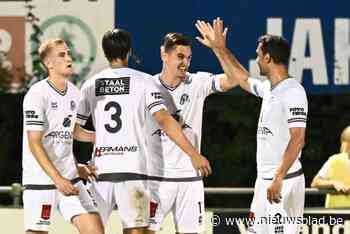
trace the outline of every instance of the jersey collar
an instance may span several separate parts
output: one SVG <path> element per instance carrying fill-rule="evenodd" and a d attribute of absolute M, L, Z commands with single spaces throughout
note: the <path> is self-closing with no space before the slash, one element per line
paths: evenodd
<path fill-rule="evenodd" d="M 61 91 L 55 87 L 53 83 L 48 80 L 47 81 L 47 82 L 52 89 L 62 96 L 65 96 L 67 92 L 68 88 L 68 84 L 67 82 L 66 87 L 64 91 Z"/>

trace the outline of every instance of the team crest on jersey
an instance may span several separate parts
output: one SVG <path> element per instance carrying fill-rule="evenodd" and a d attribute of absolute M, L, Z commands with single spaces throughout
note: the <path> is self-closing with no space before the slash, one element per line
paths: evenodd
<path fill-rule="evenodd" d="M 187 102 L 189 102 L 190 101 L 189 96 L 189 95 L 185 93 L 184 95 L 183 93 L 180 99 L 180 104 L 183 105 Z"/>
<path fill-rule="evenodd" d="M 73 112 L 76 108 L 76 103 L 72 100 L 70 103 L 70 108 Z"/>
<path fill-rule="evenodd" d="M 55 110 L 59 107 L 58 106 L 57 102 L 51 102 L 51 108 Z"/>
<path fill-rule="evenodd" d="M 97 79 L 95 82 L 95 95 L 97 96 L 112 95 L 118 95 L 129 94 L 130 90 L 130 77 L 122 77 L 120 78 L 105 78 Z"/>

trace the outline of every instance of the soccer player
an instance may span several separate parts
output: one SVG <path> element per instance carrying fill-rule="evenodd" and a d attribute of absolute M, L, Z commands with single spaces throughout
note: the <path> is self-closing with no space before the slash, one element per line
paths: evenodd
<path fill-rule="evenodd" d="M 154 155 L 148 155 L 146 139 L 148 137 L 147 133 L 151 127 L 157 123 L 179 147 L 187 153 L 186 157 L 192 162 L 195 171 L 199 170 L 203 176 L 209 175 L 211 171 L 209 163 L 191 144 L 182 132 L 181 127 L 172 117 L 166 109 L 162 95 L 155 85 L 151 76 L 128 67 L 128 60 L 131 54 L 131 38 L 129 33 L 122 29 L 115 29 L 104 34 L 102 41 L 103 51 L 111 66 L 85 82 L 81 91 L 82 95 L 78 113 L 79 124 L 84 124 L 87 118 L 91 112 L 96 132 L 95 152 L 93 160 L 99 171 L 98 182 L 93 184 L 92 191 L 100 209 L 102 218 L 106 222 L 114 206 L 117 205 L 122 222 L 124 233 L 143 233 L 148 224 L 148 216 L 149 194 L 146 187 L 147 181 L 147 157 L 154 157 Z"/>
<path fill-rule="evenodd" d="M 250 213 L 250 217 L 256 219 L 249 228 L 248 232 L 257 234 L 274 233 L 296 234 L 302 221 L 304 203 L 305 181 L 301 164 L 299 160 L 304 143 L 308 106 L 306 92 L 300 83 L 288 75 L 288 67 L 290 52 L 290 48 L 286 40 L 280 36 L 268 35 L 261 36 L 258 41 L 256 62 L 259 66 L 261 75 L 267 76 L 266 82 L 251 78 L 249 74 L 225 46 L 226 41 L 223 35 L 223 21 L 217 17 L 212 26 L 199 20 L 197 24 L 206 39 L 205 43 L 215 51 L 226 73 L 236 78 L 241 88 L 258 97 L 262 98 L 262 104 L 258 122 L 257 137 L 257 176 Z"/>
<path fill-rule="evenodd" d="M 42 43 L 39 49 L 39 55 L 49 74 L 48 78 L 38 82 L 32 86 L 24 98 L 23 107 L 24 121 L 23 144 L 23 185 L 25 189 L 23 194 L 24 210 L 24 223 L 26 233 L 48 233 L 52 211 L 57 208 L 66 220 L 71 222 L 81 234 L 104 234 L 104 228 L 93 202 L 79 176 L 86 178 L 94 175 L 95 168 L 88 168 L 82 165 L 77 165 L 72 152 L 73 132 L 79 100 L 79 90 L 68 80 L 72 73 L 72 60 L 69 49 L 62 39 L 51 39 Z M 94 134 L 82 131 L 76 133 L 76 138 L 82 141 L 94 141 Z"/>
<path fill-rule="evenodd" d="M 148 137 L 150 154 L 154 156 L 150 158 L 149 172 L 151 176 L 149 183 L 152 197 L 150 205 L 150 222 L 149 233 L 154 233 L 159 230 L 166 215 L 170 212 L 172 212 L 177 233 L 195 233 L 204 232 L 205 226 L 204 188 L 201 176 L 197 176 L 196 172 L 193 168 L 190 161 L 185 152 L 168 139 L 168 136 L 162 131 L 161 126 L 153 126 L 155 127 Z M 203 105 L 206 97 L 216 92 L 227 91 L 238 84 L 235 80 L 225 74 L 219 74 L 215 75 L 205 72 L 189 73 L 188 71 L 192 57 L 191 44 L 190 39 L 180 33 L 167 33 L 164 38 L 160 50 L 163 63 L 162 71 L 153 77 L 163 96 L 168 109 L 179 122 L 182 125 L 184 133 L 188 136 L 200 152 L 202 128 Z"/>

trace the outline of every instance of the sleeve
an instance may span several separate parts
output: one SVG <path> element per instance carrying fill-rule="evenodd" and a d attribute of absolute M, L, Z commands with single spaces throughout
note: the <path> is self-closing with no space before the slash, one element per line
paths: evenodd
<path fill-rule="evenodd" d="M 283 104 L 286 111 L 288 124 L 289 128 L 298 127 L 306 127 L 307 117 L 308 108 L 308 104 L 306 94 L 303 88 L 292 88 L 287 91 L 284 96 L 282 100 L 283 100 Z"/>
<path fill-rule="evenodd" d="M 46 124 L 47 126 L 47 119 L 45 113 L 45 102 L 44 98 L 40 93 L 34 92 L 29 91 L 26 95 L 23 102 L 23 112 L 24 124 L 24 128 L 27 132 L 29 130 L 39 131 L 43 131 L 45 127 Z"/>
<path fill-rule="evenodd" d="M 78 107 L 77 118 L 77 123 L 84 126 L 89 117 L 91 111 L 90 109 L 89 100 L 89 96 L 90 98 L 91 94 L 89 94 L 89 87 L 86 82 L 81 89 L 80 94 L 80 98 Z"/>
<path fill-rule="evenodd" d="M 326 162 L 319 171 L 316 176 L 317 176 L 323 179 L 329 179 L 328 173 L 330 165 L 330 160 L 327 160 Z"/>
<path fill-rule="evenodd" d="M 223 92 L 222 91 L 220 84 L 220 74 L 216 75 L 211 73 L 203 72 L 199 72 L 194 75 L 198 76 L 198 80 L 195 82 L 198 82 L 201 89 L 200 91 L 203 97 L 206 97 L 213 93 L 219 92 Z"/>
<path fill-rule="evenodd" d="M 266 90 L 270 88 L 269 82 L 267 81 L 262 81 L 255 78 L 253 78 L 249 77 L 248 80 L 250 87 L 251 93 L 256 96 L 259 97 L 263 98 L 264 95 Z"/>
<path fill-rule="evenodd" d="M 152 115 L 156 112 L 161 110 L 162 109 L 168 110 L 167 109 L 165 103 L 164 97 L 163 96 L 159 89 L 156 86 L 153 81 L 149 81 L 147 86 L 145 94 L 146 108 Z"/>

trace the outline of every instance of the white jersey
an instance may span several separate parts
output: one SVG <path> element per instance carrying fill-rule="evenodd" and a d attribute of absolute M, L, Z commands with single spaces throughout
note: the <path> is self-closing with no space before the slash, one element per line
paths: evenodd
<path fill-rule="evenodd" d="M 79 90 L 71 83 L 67 81 L 67 88 L 65 92 L 61 92 L 55 88 L 49 80 L 45 79 L 34 84 L 26 94 L 23 103 L 24 126 L 23 137 L 23 159 L 22 163 L 23 169 L 23 184 L 53 184 L 53 182 L 40 166 L 32 154 L 28 144 L 27 131 L 43 131 L 42 144 L 49 158 L 60 173 L 64 178 L 72 179 L 78 176 L 74 161 L 72 149 L 73 137 L 73 132 L 79 100 Z"/>
<path fill-rule="evenodd" d="M 308 105 L 306 94 L 304 89 L 301 84 L 293 78 L 289 78 L 282 81 L 271 90 L 270 83 L 269 81 L 262 82 L 255 79 L 249 78 L 252 93 L 257 96 L 263 98 L 259 119 L 257 131 L 257 165 L 258 177 L 271 178 L 274 176 L 276 169 L 280 166 L 285 151 L 289 142 L 290 138 L 289 128 L 298 127 L 306 128 Z M 301 168 L 301 164 L 299 160 L 296 160 L 288 172 L 295 172 Z M 298 157 L 298 159 L 301 155 L 301 151 Z"/>
<path fill-rule="evenodd" d="M 146 119 L 150 125 L 155 122 L 153 113 L 166 108 L 163 100 L 150 75 L 138 71 L 130 68 L 123 68 L 113 69 L 107 68 L 85 82 L 81 90 L 81 99 L 79 103 L 78 120 L 79 124 L 84 124 L 91 112 L 96 133 L 96 137 L 94 157 L 94 163 L 98 167 L 99 179 L 106 181 L 120 181 L 132 179 L 145 179 L 147 174 L 146 129 Z"/>
<path fill-rule="evenodd" d="M 178 87 L 169 87 L 161 81 L 158 74 L 153 77 L 155 82 L 160 90 L 162 95 L 165 100 L 168 111 L 172 114 L 174 118 L 178 120 L 183 127 L 184 132 L 200 152 L 201 139 L 203 108 L 205 98 L 212 93 L 220 90 L 220 86 L 218 77 L 209 73 L 200 72 L 192 74 L 188 73 L 185 81 L 179 83 Z M 149 129 L 148 136 L 147 136 L 150 153 L 153 157 L 150 157 L 151 162 L 149 166 L 149 171 L 150 175 L 166 178 L 174 178 L 195 177 L 197 174 L 193 167 L 189 156 L 184 152 L 172 141 L 168 137 L 158 125 L 153 125 L 153 128 Z"/>

